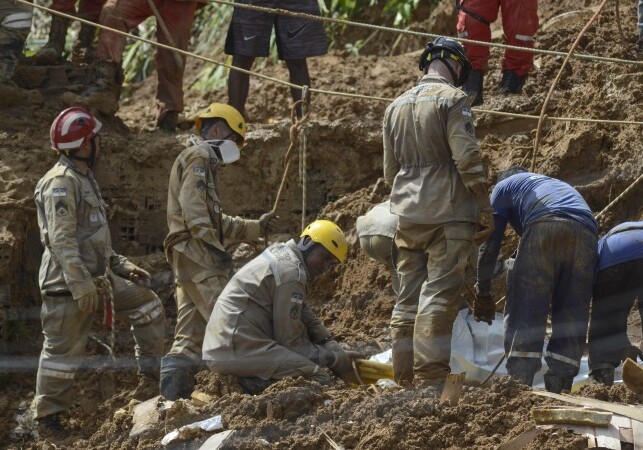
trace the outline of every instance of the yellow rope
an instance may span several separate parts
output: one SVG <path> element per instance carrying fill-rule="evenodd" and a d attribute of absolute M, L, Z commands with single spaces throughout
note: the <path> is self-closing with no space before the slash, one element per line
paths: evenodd
<path fill-rule="evenodd" d="M 205 3 L 214 3 L 231 6 L 235 8 L 250 10 L 267 13 L 303 18 L 309 20 L 319 21 L 344 25 L 349 25 L 374 30 L 391 32 L 419 37 L 430 38 L 434 38 L 442 36 L 438 34 L 422 32 L 364 23 L 347 20 L 328 17 L 276 8 L 270 8 L 253 5 L 243 4 L 225 0 L 206 0 Z M 489 47 L 493 47 L 554 56 L 566 56 L 565 52 L 554 51 L 550 50 L 516 46 L 462 38 L 453 38 L 465 43 Z M 592 55 L 582 54 L 575 54 L 574 57 L 580 59 L 643 66 L 643 61 L 629 60 Z"/>
<path fill-rule="evenodd" d="M 200 55 L 141 37 L 137 36 L 61 12 L 41 5 L 33 4 L 26 0 L 15 0 L 13 1 L 37 8 L 52 14 L 72 20 L 76 20 L 81 23 L 95 27 L 102 30 L 108 31 L 164 49 L 230 69 L 234 70 L 279 84 L 293 88 L 303 90 L 304 87 L 290 82 L 247 70 Z M 389 103 L 395 99 L 367 95 L 320 89 L 310 88 L 309 92 L 328 95 L 384 102 Z M 548 120 L 556 121 L 594 123 L 629 125 L 635 125 L 642 126 L 643 122 L 637 121 L 627 121 L 579 118 L 557 117 L 548 117 Z M 522 118 L 538 120 L 539 116 L 525 114 L 488 110 L 473 108 L 473 112 L 484 113 L 503 117 Z"/>

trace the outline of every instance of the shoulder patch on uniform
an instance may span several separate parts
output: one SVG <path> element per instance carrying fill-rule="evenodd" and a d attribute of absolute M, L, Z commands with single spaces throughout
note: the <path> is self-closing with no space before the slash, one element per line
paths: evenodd
<path fill-rule="evenodd" d="M 52 190 L 52 196 L 55 197 L 63 197 L 67 196 L 67 188 L 63 187 L 54 187 Z"/>
<path fill-rule="evenodd" d="M 290 317 L 293 320 L 301 320 L 301 313 L 303 306 L 303 293 L 293 292 L 291 296 L 291 300 Z"/>
<path fill-rule="evenodd" d="M 461 111 L 463 116 L 470 117 L 474 116 L 472 114 L 472 113 L 471 109 L 467 106 L 464 106 Z"/>
<path fill-rule="evenodd" d="M 58 201 L 55 205 L 55 212 L 57 216 L 65 216 L 69 214 L 69 211 L 67 203 L 61 200 L 62 201 Z"/>
<path fill-rule="evenodd" d="M 205 191 L 207 187 L 207 183 L 203 180 L 199 180 L 196 184 L 196 188 L 201 192 L 203 192 Z"/>
<path fill-rule="evenodd" d="M 192 170 L 195 175 L 205 177 L 206 173 L 206 170 L 204 166 L 194 166 Z"/>
<path fill-rule="evenodd" d="M 467 122 L 465 125 L 465 129 L 468 134 L 472 136 L 474 136 L 475 133 L 474 128 L 471 122 Z"/>

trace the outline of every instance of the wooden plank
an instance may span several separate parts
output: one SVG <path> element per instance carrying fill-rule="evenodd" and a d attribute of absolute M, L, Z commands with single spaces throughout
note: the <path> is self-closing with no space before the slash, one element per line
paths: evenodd
<path fill-rule="evenodd" d="M 592 399 L 580 396 L 574 396 L 566 394 L 556 394 L 544 391 L 532 391 L 532 394 L 555 399 L 565 402 L 580 405 L 612 412 L 618 414 L 643 422 L 643 408 L 637 407 L 632 407 L 627 405 Z"/>
<path fill-rule="evenodd" d="M 531 412 L 533 420 L 538 424 L 559 424 L 582 425 L 607 428 L 610 424 L 611 419 L 613 414 L 609 412 L 597 411 L 580 408 L 553 408 L 545 407 L 543 408 L 534 408 Z"/>
<path fill-rule="evenodd" d="M 623 365 L 623 370 L 622 374 L 624 383 L 629 389 L 638 394 L 643 394 L 643 367 L 639 366 L 636 362 L 629 358 L 627 358 Z"/>
<path fill-rule="evenodd" d="M 496 450 L 519 450 L 531 443 L 537 436 L 547 429 L 551 429 L 551 427 L 538 427 L 534 425 L 523 432 L 514 438 L 500 445 Z"/>
<path fill-rule="evenodd" d="M 619 428 L 619 435 L 621 442 L 623 442 L 632 444 L 633 442 L 633 432 L 632 428 Z"/>
<path fill-rule="evenodd" d="M 449 374 L 446 379 L 445 383 L 440 399 L 439 403 L 442 404 L 447 402 L 452 405 L 456 405 L 459 401 L 462 390 L 462 387 L 466 376 L 466 372 L 463 372 L 459 374 Z"/>
<path fill-rule="evenodd" d="M 598 447 L 606 448 L 616 450 L 621 450 L 620 436 L 618 428 L 612 425 L 606 428 L 596 428 L 596 441 Z"/>
<path fill-rule="evenodd" d="M 632 422 L 634 450 L 643 450 L 643 422 L 633 420 Z"/>

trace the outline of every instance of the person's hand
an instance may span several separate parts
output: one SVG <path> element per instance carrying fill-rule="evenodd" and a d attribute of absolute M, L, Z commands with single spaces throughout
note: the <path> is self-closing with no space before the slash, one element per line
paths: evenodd
<path fill-rule="evenodd" d="M 353 366 L 353 360 L 356 359 L 363 358 L 363 354 L 361 352 L 353 351 L 346 351 L 340 348 L 332 353 L 334 357 L 334 362 L 331 363 L 329 367 L 334 374 L 339 377 L 347 383 L 360 384 L 354 369 Z"/>
<path fill-rule="evenodd" d="M 91 292 L 82 296 L 77 299 L 78 307 L 81 312 L 88 313 L 92 313 L 96 311 L 98 307 L 99 301 L 99 296 L 95 287 Z"/>
<path fill-rule="evenodd" d="M 485 322 L 489 325 L 491 325 L 493 320 L 495 317 L 496 306 L 491 294 L 487 293 L 477 293 L 474 302 L 474 310 L 473 312 L 475 321 L 480 322 L 480 321 Z"/>
<path fill-rule="evenodd" d="M 129 279 L 133 282 L 142 286 L 149 288 L 151 287 L 151 277 L 150 273 L 143 269 L 137 266 L 135 266 L 132 270 L 129 275 Z"/>
<path fill-rule="evenodd" d="M 262 234 L 264 234 L 267 232 L 271 232 L 275 231 L 279 217 L 274 210 L 263 214 L 259 219 L 259 224 Z"/>

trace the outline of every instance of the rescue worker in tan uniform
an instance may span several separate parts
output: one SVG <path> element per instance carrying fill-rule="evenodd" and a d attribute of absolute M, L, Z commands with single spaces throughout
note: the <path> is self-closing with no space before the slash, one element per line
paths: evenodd
<path fill-rule="evenodd" d="M 458 298 L 465 279 L 465 269 L 475 241 L 480 244 L 491 231 L 493 221 L 484 170 L 476 140 L 469 100 L 461 88 L 470 68 L 464 48 L 454 39 L 439 37 L 428 44 L 420 59 L 420 68 L 425 74 L 418 84 L 393 101 L 386 110 L 383 125 L 384 167 L 385 180 L 391 187 L 391 212 L 399 216 L 395 243 L 399 251 L 397 267 L 400 278 L 400 291 L 391 319 L 394 372 L 397 383 L 408 384 L 416 377 L 420 380 L 441 381 L 449 374 L 450 349 L 452 328 L 459 306 Z M 479 231 L 474 238 L 477 223 Z"/>
<path fill-rule="evenodd" d="M 241 218 L 228 216 L 222 213 L 218 192 L 218 171 L 221 166 L 235 162 L 240 156 L 239 147 L 243 145 L 246 131 L 246 124 L 240 113 L 230 105 L 215 103 L 197 117 L 195 125 L 198 136 L 192 136 L 188 148 L 182 151 L 175 161 L 170 175 L 167 210 L 169 233 L 165 241 L 166 254 L 176 279 L 177 321 L 174 340 L 171 350 L 161 361 L 160 392 L 166 399 L 189 398 L 193 389 L 194 377 L 201 359 L 202 344 L 206 325 L 216 301 L 232 274 L 232 260 L 224 246 L 243 240 L 257 241 L 264 233 L 273 229 L 277 217 L 274 212 L 266 213 L 258 220 L 245 220 Z"/>
<path fill-rule="evenodd" d="M 94 313 L 99 307 L 100 301 L 105 301 L 106 312 L 111 313 L 113 307 L 116 318 L 127 319 L 135 339 L 135 353 L 143 383 L 154 386 L 158 377 L 158 358 L 163 355 L 165 318 L 162 304 L 154 292 L 140 285 L 149 282 L 150 274 L 113 251 L 107 219 L 107 206 L 102 198 L 91 168 L 100 152 L 98 134 L 102 124 L 85 108 L 73 107 L 63 111 L 52 123 L 50 134 L 53 149 L 61 158 L 36 185 L 35 197 L 41 240 L 44 247 L 39 277 L 39 282 L 43 301 L 41 313 L 44 341 L 39 363 L 34 404 L 35 416 L 45 430 L 60 431 L 60 412 L 67 410 L 74 399 L 73 380 L 83 356 Z M 111 286 L 112 296 L 96 288 L 104 284 Z"/>
<path fill-rule="evenodd" d="M 224 375 L 235 375 L 246 392 L 255 394 L 267 387 L 271 380 L 301 376 L 326 384 L 330 382 L 329 376 L 321 367 L 327 367 L 346 381 L 353 381 L 352 359 L 358 356 L 355 352 L 344 351 L 306 304 L 307 283 L 346 259 L 347 245 L 343 231 L 333 222 L 318 219 L 304 230 L 298 242 L 294 240 L 273 245 L 238 271 L 232 278 L 217 301 L 207 326 L 203 349 L 203 356 L 211 370 Z"/>

